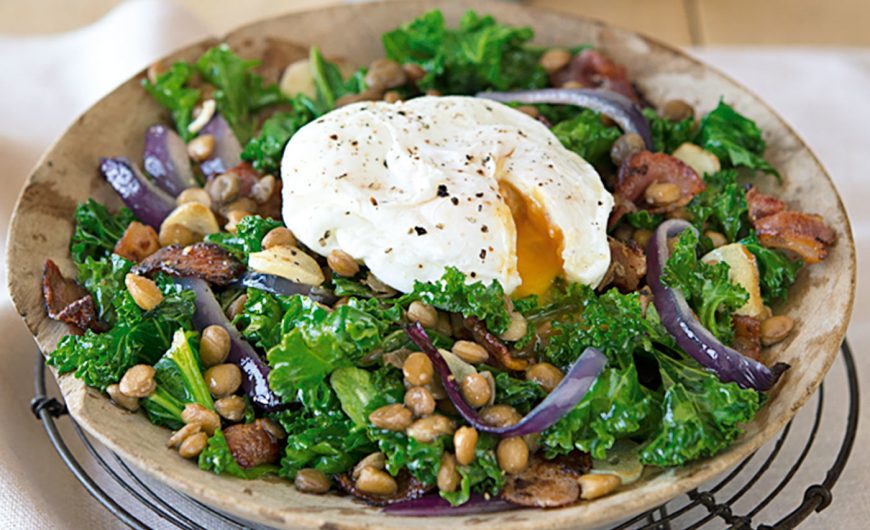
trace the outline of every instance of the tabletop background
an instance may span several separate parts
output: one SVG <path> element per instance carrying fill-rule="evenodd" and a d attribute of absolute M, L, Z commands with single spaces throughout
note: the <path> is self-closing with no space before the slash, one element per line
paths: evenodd
<path fill-rule="evenodd" d="M 865 159 L 870 150 L 870 31 L 870 3 L 865 0 L 532 0 L 529 4 L 599 18 L 689 48 L 690 52 L 725 71 L 770 103 L 810 145 L 830 172 L 849 212 L 859 257 L 858 294 L 849 334 L 863 379 L 870 371 L 870 362 L 861 350 L 870 347 L 870 327 L 864 324 L 870 312 L 863 256 L 870 248 L 870 192 Z M 340 2 L 333 0 L 77 0 L 0 0 L 0 160 L 3 164 L 0 194 L 0 244 L 5 250 L 7 225 L 19 190 L 38 157 L 82 111 L 129 76 L 170 50 L 259 18 Z M 0 265 L 0 342 L 3 349 L 0 367 L 0 520 L 0 528 L 114 528 L 120 524 L 87 495 L 62 464 L 26 405 L 32 395 L 33 342 L 5 292 L 5 265 Z M 834 490 L 834 506 L 809 520 L 807 528 L 866 528 L 870 509 L 870 462 L 864 457 L 870 440 L 870 426 L 862 423 L 851 461 Z M 840 431 L 821 429 L 817 446 L 832 452 L 840 445 Z M 809 459 L 800 473 L 821 476 L 831 460 Z M 799 498 L 776 500 L 767 510 L 778 515 L 794 507 Z M 844 386 L 842 367 L 836 364 L 826 382 L 830 389 Z M 846 405 L 842 398 L 827 405 L 829 416 L 843 417 Z M 784 453 L 800 451 L 800 445 L 783 448 Z"/>

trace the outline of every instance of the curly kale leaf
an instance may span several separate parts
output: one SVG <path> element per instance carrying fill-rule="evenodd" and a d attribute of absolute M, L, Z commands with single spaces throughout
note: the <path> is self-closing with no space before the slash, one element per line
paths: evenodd
<path fill-rule="evenodd" d="M 548 81 L 546 73 L 538 63 L 541 51 L 524 45 L 534 37 L 534 31 L 528 27 L 513 27 L 497 23 L 491 16 L 481 16 L 472 11 L 465 12 L 457 29 L 447 28 L 443 14 L 435 9 L 381 37 L 387 57 L 401 63 L 413 63 L 422 67 L 426 74 L 417 84 L 420 90 L 436 89 L 451 94 L 474 94 L 480 91 L 540 88 L 546 86 Z"/>
<path fill-rule="evenodd" d="M 142 80 L 142 86 L 157 102 L 170 111 L 178 133 L 185 141 L 188 141 L 195 135 L 187 129 L 193 119 L 193 111 L 200 97 L 201 90 L 187 86 L 195 72 L 193 66 L 185 62 L 176 62 L 166 71 L 158 75 L 154 83 L 146 78 Z"/>
<path fill-rule="evenodd" d="M 396 325 L 401 317 L 400 309 L 396 307 L 388 311 L 369 311 L 366 304 L 355 299 L 333 311 L 325 309 L 306 297 L 296 295 L 289 298 L 288 308 L 282 319 L 280 341 L 268 351 L 267 357 L 272 369 L 269 380 L 273 391 L 285 398 L 292 398 L 296 393 L 320 382 L 336 368 L 355 365 L 368 353 L 381 344 L 389 330 Z"/>
<path fill-rule="evenodd" d="M 692 217 L 692 222 L 700 231 L 715 230 L 725 235 L 729 242 L 734 242 L 739 236 L 747 231 L 749 226 L 748 209 L 745 190 L 737 181 L 737 172 L 733 170 L 724 170 L 714 174 L 703 176 L 707 185 L 706 189 L 695 197 L 687 208 Z"/>
<path fill-rule="evenodd" d="M 783 251 L 762 246 L 759 242 L 756 235 L 753 233 L 740 241 L 755 257 L 759 271 L 761 292 L 765 303 L 769 304 L 786 299 L 789 287 L 795 282 L 798 271 L 803 267 L 803 262 L 799 259 L 790 259 Z"/>
<path fill-rule="evenodd" d="M 270 218 L 266 218 L 256 215 L 248 215 L 238 223 L 235 233 L 219 232 L 207 235 L 205 241 L 219 245 L 245 263 L 249 254 L 263 250 L 261 242 L 265 235 L 272 229 L 285 226 L 280 221 Z"/>
<path fill-rule="evenodd" d="M 63 338 L 47 360 L 48 364 L 56 367 L 61 374 L 73 372 L 88 385 L 104 390 L 109 385 L 119 381 L 127 369 L 137 364 L 154 364 L 170 346 L 174 331 L 180 328 L 192 329 L 192 316 L 195 310 L 193 292 L 176 289 L 171 282 L 160 282 L 165 299 L 152 311 L 143 311 L 137 306 L 128 292 L 119 292 L 113 306 L 118 319 L 115 325 L 109 332 L 97 334 L 89 330 L 79 336 L 71 335 Z"/>
<path fill-rule="evenodd" d="M 599 113 L 588 109 L 584 110 L 574 117 L 554 125 L 551 130 L 566 148 L 575 152 L 594 166 L 600 166 L 609 162 L 609 153 L 612 145 L 622 134 L 618 127 L 605 125 L 602 121 Z"/>
<path fill-rule="evenodd" d="M 640 451 L 640 459 L 643 464 L 662 466 L 679 466 L 698 458 L 713 456 L 726 447 L 742 432 L 738 425 L 750 421 L 761 406 L 761 394 L 751 389 L 742 389 L 735 383 L 723 383 L 712 373 L 705 370 L 691 360 L 678 361 L 664 354 L 658 356 L 659 364 L 665 390 L 662 402 L 661 421 L 656 431 Z"/>
<path fill-rule="evenodd" d="M 568 453 L 576 449 L 590 453 L 596 460 L 605 458 L 607 450 L 619 439 L 637 435 L 645 426 L 655 422 L 659 415 L 659 398 L 655 393 L 639 383 L 636 365 L 632 364 L 623 369 L 608 368 L 600 375 L 578 405 L 556 423 L 542 433 L 541 443 L 545 448 L 548 456 Z"/>
<path fill-rule="evenodd" d="M 96 306 L 98 319 L 110 325 L 114 325 L 116 318 L 113 302 L 120 292 L 125 290 L 125 277 L 133 266 L 132 262 L 116 254 L 111 254 L 111 256 L 96 260 L 89 256 L 79 266 L 78 281 L 93 297 Z"/>
<path fill-rule="evenodd" d="M 475 459 L 468 465 L 459 465 L 457 469 L 461 478 L 460 486 L 455 492 L 440 491 L 440 495 L 454 506 L 461 505 L 468 501 L 472 492 L 477 492 L 494 496 L 500 492 L 506 481 L 506 476 L 499 466 L 495 452 L 498 439 L 488 435 L 484 434 L 479 437 L 475 452 Z"/>
<path fill-rule="evenodd" d="M 244 145 L 253 135 L 256 124 L 256 111 L 285 100 L 275 84 L 264 86 L 262 77 L 254 73 L 253 69 L 259 65 L 259 61 L 242 59 L 233 52 L 227 44 L 221 44 L 206 51 L 197 61 L 196 68 L 202 78 L 216 88 L 213 94 L 218 110 L 230 125 L 239 141 Z"/>
<path fill-rule="evenodd" d="M 697 251 L 699 241 L 696 233 L 691 230 L 684 230 L 664 268 L 661 280 L 668 286 L 678 290 L 685 296 L 701 323 L 721 341 L 730 344 L 733 339 L 733 330 L 732 317 L 734 312 L 746 303 L 749 295 L 743 287 L 730 281 L 729 274 L 730 267 L 724 262 L 709 264 L 705 263 L 698 258 Z"/>
<path fill-rule="evenodd" d="M 70 251 L 73 261 L 78 265 L 82 265 L 87 257 L 99 260 L 111 254 L 117 242 L 123 235 L 128 226 L 135 218 L 132 212 L 126 208 L 122 208 L 114 215 L 109 212 L 106 207 L 92 199 L 88 199 L 85 203 L 79 204 L 75 212 L 75 227 L 70 246 Z"/>
<path fill-rule="evenodd" d="M 508 327 L 510 319 L 505 302 L 505 295 L 502 286 L 494 279 L 488 286 L 481 282 L 466 283 L 466 276 L 455 267 L 447 267 L 442 277 L 438 280 L 430 283 L 416 282 L 412 291 L 400 298 L 400 304 L 406 305 L 415 300 L 419 300 L 445 311 L 459 313 L 467 317 L 473 316 L 485 322 L 489 331 L 498 334 L 503 333 Z"/>
<path fill-rule="evenodd" d="M 662 117 L 652 108 L 645 108 L 642 113 L 649 123 L 652 135 L 655 151 L 671 153 L 684 143 L 691 142 L 695 134 L 695 124 L 693 118 L 689 118 L 679 121 L 672 121 Z"/>
<path fill-rule="evenodd" d="M 701 120 L 694 142 L 717 156 L 724 167 L 742 167 L 759 170 L 778 176 L 778 172 L 762 157 L 766 146 L 759 128 L 753 121 L 740 114 L 730 106 L 720 100 L 718 106 Z"/>

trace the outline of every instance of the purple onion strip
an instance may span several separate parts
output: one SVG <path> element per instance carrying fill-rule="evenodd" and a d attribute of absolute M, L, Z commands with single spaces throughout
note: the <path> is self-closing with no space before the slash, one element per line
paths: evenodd
<path fill-rule="evenodd" d="M 487 499 L 482 495 L 474 493 L 465 504 L 453 506 L 447 501 L 436 494 L 429 494 L 423 497 L 386 506 L 382 512 L 396 516 L 455 516 L 472 515 L 497 512 L 516 509 L 521 507 L 502 499 L 496 498 Z"/>
<path fill-rule="evenodd" d="M 238 284 L 250 288 L 256 288 L 270 293 L 284 296 L 301 295 L 307 296 L 313 300 L 330 306 L 334 304 L 338 299 L 331 290 L 319 286 L 315 286 L 294 282 L 285 278 L 269 274 L 247 271 L 238 279 Z"/>
<path fill-rule="evenodd" d="M 549 104 L 572 105 L 591 109 L 607 116 L 617 123 L 624 132 L 632 132 L 638 134 L 643 140 L 649 150 L 653 150 L 654 146 L 650 126 L 640 109 L 634 102 L 622 95 L 605 89 L 586 89 L 547 88 L 542 89 L 508 92 L 481 92 L 475 96 L 505 103 L 515 102 L 529 104 Z"/>
<path fill-rule="evenodd" d="M 227 361 L 238 365 L 242 373 L 242 388 L 257 408 L 267 412 L 278 410 L 284 406 L 278 396 L 271 391 L 268 380 L 270 369 L 253 348 L 242 337 L 238 330 L 227 318 L 208 284 L 204 280 L 196 278 L 178 278 L 173 281 L 184 289 L 193 291 L 196 295 L 196 309 L 193 319 L 194 326 L 200 331 L 211 325 L 217 325 L 226 329 L 230 336 L 231 346 Z"/>
<path fill-rule="evenodd" d="M 654 304 L 664 326 L 675 339 L 679 347 L 691 356 L 703 366 L 713 372 L 724 382 L 735 382 L 743 388 L 750 388 L 760 391 L 769 390 L 777 381 L 783 372 L 789 368 L 788 364 L 776 363 L 771 369 L 759 362 L 744 356 L 737 351 L 723 344 L 708 330 L 696 318 L 682 293 L 663 284 L 660 279 L 669 256 L 668 239 L 677 236 L 687 229 L 697 231 L 689 222 L 678 219 L 672 219 L 661 224 L 648 244 L 647 255 L 648 264 L 647 281 L 654 296 Z"/>
<path fill-rule="evenodd" d="M 214 137 L 215 145 L 212 156 L 200 164 L 201 171 L 207 178 L 224 173 L 241 162 L 242 146 L 227 122 L 220 114 L 215 114 L 211 119 L 199 132 L 199 136 L 210 135 Z"/>
<path fill-rule="evenodd" d="M 178 196 L 184 190 L 197 185 L 190 162 L 186 144 L 176 132 L 161 124 L 150 126 L 146 132 L 143 159 L 144 169 L 154 180 L 157 185 L 174 197 Z"/>
<path fill-rule="evenodd" d="M 452 375 L 446 361 L 436 349 L 420 324 L 416 323 L 407 327 L 406 331 L 412 340 L 431 360 L 451 401 L 462 417 L 479 431 L 506 437 L 519 436 L 541 432 L 551 426 L 580 402 L 595 380 L 604 368 L 607 361 L 605 356 L 595 348 L 586 348 L 561 381 L 545 399 L 516 424 L 505 427 L 496 427 L 483 422 L 479 415 L 463 398 L 458 383 Z"/>
<path fill-rule="evenodd" d="M 139 169 L 128 159 L 123 157 L 102 158 L 100 162 L 100 171 L 109 183 L 140 221 L 158 230 L 162 222 L 172 211 L 176 205 L 174 198 L 158 187 L 143 175 Z"/>

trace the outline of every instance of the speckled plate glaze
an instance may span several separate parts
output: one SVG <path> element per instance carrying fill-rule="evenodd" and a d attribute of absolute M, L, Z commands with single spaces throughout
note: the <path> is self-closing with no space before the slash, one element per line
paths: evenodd
<path fill-rule="evenodd" d="M 721 96 L 760 125 L 768 143 L 767 158 L 783 173 L 782 184 L 763 178 L 759 186 L 786 200 L 794 209 L 820 213 L 840 237 L 826 261 L 803 271 L 785 306 L 776 310 L 796 318 L 796 333 L 766 352 L 767 362 L 784 361 L 792 365 L 743 436 L 721 455 L 678 469 L 648 474 L 644 479 L 605 498 L 556 510 L 522 510 L 466 517 L 396 518 L 339 495 L 318 496 L 298 494 L 288 482 L 275 479 L 248 481 L 205 473 L 165 447 L 168 431 L 150 424 L 143 415 L 126 413 L 70 375 L 58 378 L 69 410 L 83 427 L 126 460 L 183 492 L 226 512 L 280 528 L 454 528 L 460 525 L 491 528 L 538 529 L 593 527 L 649 509 L 697 486 L 738 463 L 778 432 L 817 388 L 836 355 L 852 310 L 855 281 L 855 252 L 848 219 L 831 180 L 802 140 L 766 105 L 740 85 L 680 51 L 644 37 L 594 21 L 510 4 L 482 2 L 473 5 L 479 12 L 490 13 L 505 23 L 534 26 L 540 45 L 593 44 L 627 68 L 644 95 L 654 104 L 679 96 L 704 113 L 714 107 Z M 75 271 L 67 251 L 76 204 L 91 197 L 117 208 L 122 203 L 96 170 L 99 156 L 123 155 L 140 158 L 146 126 L 170 119 L 139 86 L 140 73 L 117 88 L 80 117 L 42 158 L 23 189 L 11 224 L 7 254 L 10 291 L 15 304 L 43 351 L 52 351 L 66 327 L 45 317 L 39 281 L 45 259 L 54 259 L 68 275 Z M 352 65 L 365 64 L 382 55 L 380 34 L 432 8 L 441 8 L 453 25 L 470 3 L 457 1 L 419 0 L 379 4 L 355 4 L 294 14 L 249 25 L 230 33 L 225 39 L 245 56 L 265 59 L 264 74 L 276 78 L 283 64 L 305 56 L 308 45 L 313 44 Z M 178 51 L 169 58 L 193 60 L 218 39 L 212 39 Z"/>

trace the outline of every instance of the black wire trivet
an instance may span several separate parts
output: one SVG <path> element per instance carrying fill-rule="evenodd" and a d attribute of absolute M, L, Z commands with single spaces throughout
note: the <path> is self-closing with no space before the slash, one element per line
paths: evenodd
<path fill-rule="evenodd" d="M 823 382 L 814 398 L 816 406 L 805 433 L 799 433 L 794 420 L 788 423 L 776 441 L 746 458 L 723 478 L 705 490 L 698 489 L 621 523 L 612 530 L 648 530 L 695 529 L 712 522 L 724 523 L 728 528 L 765 530 L 794 528 L 814 512 L 821 512 L 831 504 L 833 487 L 842 473 L 854 444 L 859 414 L 859 387 L 854 359 L 848 343 L 844 341 L 840 349 L 849 387 L 833 391 L 847 394 L 848 409 L 840 445 L 833 463 L 820 483 L 817 477 L 804 477 L 803 497 L 791 511 L 782 515 L 763 514 L 770 520 L 779 519 L 767 525 L 754 520 L 793 480 L 808 456 L 818 459 L 833 455 L 833 447 L 816 445 L 817 450 L 811 454 L 823 421 L 826 390 Z M 67 414 L 64 403 L 46 394 L 45 367 L 43 356 L 39 352 L 35 372 L 35 396 L 31 402 L 32 411 L 42 423 L 51 442 L 65 464 L 88 492 L 122 522 L 134 529 L 148 529 L 150 525 L 130 512 L 135 511 L 143 517 L 170 528 L 192 529 L 209 528 L 265 528 L 218 511 L 151 479 L 132 469 L 115 454 L 94 444 L 73 419 L 68 417 L 73 430 L 87 453 L 89 459 L 79 459 L 69 447 L 55 420 Z M 792 463 L 778 458 L 784 445 L 800 439 L 804 437 L 803 446 Z M 766 493 L 758 488 L 760 478 L 776 472 L 782 472 L 782 479 Z M 800 487 L 793 484 L 791 489 L 800 492 Z"/>

